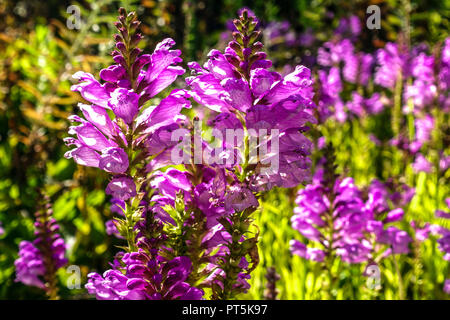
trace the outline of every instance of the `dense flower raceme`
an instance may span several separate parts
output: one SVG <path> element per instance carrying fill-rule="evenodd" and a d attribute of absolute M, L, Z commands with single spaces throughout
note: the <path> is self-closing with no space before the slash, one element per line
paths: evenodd
<path fill-rule="evenodd" d="M 159 250 L 151 248 L 144 238 L 138 241 L 139 251 L 130 253 L 121 253 L 115 262 L 113 268 L 104 272 L 103 276 L 97 273 L 89 273 L 86 287 L 89 293 L 95 295 L 98 300 L 173 300 L 177 299 L 184 300 L 197 300 L 201 299 L 203 295 L 203 291 L 189 285 L 186 281 L 191 272 L 192 264 L 188 257 L 182 256 L 169 260 L 157 254 Z"/>
<path fill-rule="evenodd" d="M 257 39 L 261 32 L 256 30 L 258 22 L 248 10 L 243 10 L 240 18 L 233 21 L 236 30 L 233 34 L 234 40 L 230 42 L 224 52 L 213 50 L 209 53 L 207 62 L 202 66 L 195 62 L 188 64 L 194 74 L 186 79 L 189 89 L 188 94 L 195 101 L 213 112 L 208 124 L 225 139 L 219 139 L 219 150 L 206 142 L 201 143 L 202 165 L 186 166 L 187 173 L 170 170 L 155 179 L 153 187 L 159 189 L 155 209 L 170 222 L 165 205 L 174 206 L 178 192 L 182 192 L 185 203 L 190 203 L 206 217 L 206 236 L 202 240 L 202 248 L 210 252 L 219 247 L 215 256 L 210 258 L 205 270 L 212 272 L 207 278 L 208 283 L 213 289 L 213 298 L 228 299 L 235 293 L 249 289 L 246 280 L 257 262 L 257 235 L 251 238 L 248 229 L 252 221 L 249 217 L 259 205 L 255 193 L 270 190 L 273 186 L 292 187 L 308 180 L 309 172 L 311 143 L 302 133 L 308 130 L 307 122 L 316 123 L 312 114 L 314 109 L 311 74 L 305 66 L 297 66 L 293 72 L 283 77 L 278 73 L 270 70 L 272 63 L 261 50 L 263 46 Z M 233 137 L 229 138 L 229 130 L 233 131 Z"/>
<path fill-rule="evenodd" d="M 70 117 L 71 121 L 79 123 L 79 125 L 70 127 L 69 132 L 77 138 L 65 138 L 66 143 L 76 147 L 65 154 L 66 158 L 73 158 L 78 164 L 96 167 L 115 175 L 108 186 L 107 193 L 118 199 L 126 200 L 137 195 L 135 182 L 129 175 L 133 168 L 133 160 L 152 157 L 157 158 L 167 148 L 171 147 L 170 135 L 166 134 L 167 130 L 173 130 L 177 123 L 185 120 L 180 114 L 181 109 L 190 106 L 184 90 L 174 90 L 157 105 L 144 108 L 144 104 L 174 82 L 177 77 L 186 71 L 178 65 L 181 61 L 180 50 L 170 50 L 176 43 L 171 39 L 166 39 L 159 43 L 152 54 L 141 54 L 141 50 L 136 47 L 142 36 L 134 31 L 140 23 L 131 16 L 131 20 L 122 15 L 116 25 L 120 34 L 116 34 L 116 50 L 112 53 L 115 64 L 100 71 L 101 84 L 90 74 L 79 71 L 73 76 L 81 82 L 72 86 L 72 90 L 80 92 L 81 96 L 92 105 L 78 104 L 85 118 L 74 115 Z M 135 150 L 143 154 L 137 156 Z M 151 147 L 156 144 L 159 148 Z"/>
<path fill-rule="evenodd" d="M 50 298 L 56 298 L 57 294 L 56 279 L 56 271 L 67 263 L 65 256 L 66 246 L 64 240 L 58 233 L 59 227 L 52 215 L 52 211 L 51 207 L 48 203 L 44 209 L 36 212 L 35 231 L 36 239 L 31 242 L 27 241 L 22 241 L 19 245 L 19 258 L 15 261 L 16 273 L 16 280 L 30 286 L 35 286 L 46 291 Z"/>
<path fill-rule="evenodd" d="M 181 50 L 171 50 L 175 43 L 172 39 L 166 39 L 159 43 L 152 54 L 145 54 L 136 46 L 143 37 L 137 31 L 139 24 L 135 13 L 128 14 L 121 7 L 119 19 L 116 25 L 119 32 L 115 35 L 116 49 L 112 54 L 116 64 L 100 71 L 101 84 L 92 75 L 81 72 L 74 74 L 80 83 L 72 86 L 72 90 L 80 92 L 81 96 L 90 104 L 79 104 L 83 117 L 72 115 L 70 120 L 80 125 L 70 127 L 69 132 L 77 137 L 66 138 L 66 143 L 76 147 L 65 154 L 67 158 L 72 158 L 79 164 L 99 168 L 113 175 L 106 189 L 106 193 L 112 196 L 112 211 L 118 215 L 106 225 L 108 233 L 127 240 L 127 253 L 118 257 L 113 270 L 105 272 L 105 280 L 97 281 L 101 276 L 92 276 L 87 288 L 99 298 L 104 299 L 124 298 L 163 299 L 192 298 L 197 296 L 187 287 L 185 281 L 190 271 L 190 266 L 185 257 L 176 257 L 168 261 L 161 260 L 158 256 L 161 244 L 149 250 L 145 245 L 145 234 L 149 225 L 159 225 L 148 212 L 148 186 L 147 179 L 153 170 L 168 164 L 170 149 L 176 144 L 171 142 L 171 132 L 187 120 L 180 113 L 181 109 L 191 107 L 185 90 L 174 90 L 156 105 L 147 106 L 147 102 L 175 81 L 177 77 L 186 71 L 178 65 L 181 61 Z M 133 278 L 129 295 L 120 290 L 126 290 L 126 282 L 120 287 L 121 281 L 126 277 Z M 147 268 L 146 274 L 134 273 L 138 263 L 136 255 L 141 259 L 141 268 Z M 119 286 L 111 291 L 120 293 L 107 295 L 104 291 L 110 279 L 112 287 Z M 143 285 L 144 280 L 154 287 L 153 291 Z M 140 291 L 137 289 L 136 278 L 141 278 Z M 142 219 L 149 221 L 142 225 Z"/>
<path fill-rule="evenodd" d="M 86 289 L 98 299 L 103 300 L 141 300 L 145 299 L 156 300 L 172 300 L 176 299 L 189 300 L 197 300 L 203 297 L 203 291 L 192 286 L 187 281 L 192 271 L 192 264 L 188 256 L 166 257 L 168 253 L 173 256 L 174 250 L 167 247 L 168 236 L 164 233 L 162 219 L 154 219 L 154 215 L 158 214 L 156 210 L 141 200 L 142 211 L 141 218 L 134 227 L 136 231 L 136 251 L 130 252 L 119 252 L 111 265 L 111 269 L 106 271 L 101 275 L 94 272 L 89 274 Z M 122 204 L 124 204 L 122 200 L 113 199 L 112 210 L 123 216 Z M 117 227 L 121 228 L 120 220 L 116 220 L 112 229 L 114 235 Z M 176 241 L 178 239 L 170 239 Z"/>
<path fill-rule="evenodd" d="M 102 70 L 100 77 L 107 82 L 102 85 L 90 75 L 79 72 L 74 76 L 83 82 L 72 87 L 73 90 L 80 91 L 83 98 L 89 101 L 93 105 L 78 104 L 85 118 L 77 116 L 70 116 L 72 121 L 80 123 L 80 125 L 71 127 L 68 133 L 76 135 L 78 139 L 66 138 L 66 143 L 77 147 L 66 153 L 66 157 L 73 158 L 78 164 L 96 167 L 113 174 L 121 174 L 126 173 L 130 163 L 129 155 L 127 155 L 126 149 L 131 147 L 125 136 L 128 129 L 139 130 L 141 135 L 146 137 L 145 144 L 151 144 L 153 139 L 159 141 L 162 131 L 183 118 L 178 114 L 182 108 L 189 106 L 184 91 L 178 90 L 173 91 L 169 96 L 161 100 L 159 105 L 150 107 L 144 110 L 141 115 L 137 116 L 144 102 L 158 93 L 172 83 L 178 75 L 184 72 L 183 68 L 171 66 L 180 61 L 179 50 L 168 50 L 174 43 L 170 38 L 158 44 L 153 55 L 141 55 L 134 64 L 141 67 L 149 65 L 147 70 L 140 70 L 136 85 L 140 94 L 136 93 L 127 80 L 120 78 L 124 76 L 124 68 L 120 65 L 115 65 Z M 128 187 L 127 183 L 123 178 L 116 183 Z M 107 110 L 112 110 L 115 116 L 112 120 Z M 119 118 L 125 122 L 126 126 L 120 126 Z M 134 141 L 135 145 L 140 142 L 142 138 Z"/>
<path fill-rule="evenodd" d="M 377 258 L 374 255 L 386 256 L 390 254 L 409 253 L 409 244 L 412 240 L 408 233 L 390 224 L 402 219 L 404 214 L 402 207 L 410 201 L 414 191 L 405 186 L 404 193 L 394 192 L 389 192 L 386 186 L 377 180 L 373 181 L 368 190 L 366 201 L 363 196 L 363 192 L 356 187 L 352 178 L 339 178 L 330 186 L 320 177 L 321 173 L 319 169 L 314 183 L 299 191 L 291 225 L 312 243 L 318 243 L 313 247 L 307 246 L 296 239 L 291 241 L 291 251 L 296 254 L 306 259 L 322 262 L 328 256 L 338 256 L 347 263 L 359 263 Z M 397 208 L 390 210 L 389 202 Z M 387 249 L 383 250 L 387 245 Z"/>
<path fill-rule="evenodd" d="M 225 129 L 239 129 L 252 130 L 266 129 L 269 135 L 271 129 L 279 130 L 279 151 L 277 155 L 279 162 L 277 170 L 267 170 L 266 174 L 260 174 L 259 166 L 255 163 L 249 185 L 254 190 L 276 186 L 291 187 L 303 182 L 307 177 L 310 164 L 308 157 L 312 143 L 301 133 L 307 130 L 306 122 L 316 122 L 310 111 L 314 106 L 312 100 L 312 83 L 310 70 L 302 66 L 297 66 L 295 71 L 283 77 L 276 72 L 269 70 L 271 63 L 266 57 L 265 53 L 259 51 L 262 47 L 261 42 L 256 42 L 251 46 L 242 49 L 237 41 L 232 41 L 223 53 L 213 49 L 209 54 L 209 60 L 202 68 L 196 63 L 192 63 L 188 66 L 198 75 L 187 78 L 187 82 L 190 88 L 189 93 L 194 100 L 219 114 L 209 122 L 216 129 L 222 132 L 225 138 Z M 252 169 L 242 167 L 248 157 L 245 153 L 245 142 L 237 141 L 238 152 L 237 159 L 241 164 L 241 171 Z M 265 141 L 259 142 L 270 149 L 274 136 Z M 265 164 L 270 161 L 272 151 L 266 155 Z M 233 162 L 228 168 L 232 168 L 237 162 Z M 224 141 L 225 149 L 230 142 Z"/>
<path fill-rule="evenodd" d="M 223 288 L 223 282 L 224 272 L 220 262 L 229 252 L 228 243 L 232 238 L 230 231 L 225 228 L 221 219 L 243 208 L 259 206 L 252 192 L 244 191 L 237 184 L 231 187 L 231 191 L 226 193 L 227 181 L 233 179 L 232 174 L 221 168 L 211 168 L 198 166 L 202 173 L 202 178 L 193 183 L 194 178 L 190 172 L 170 169 L 163 173 L 156 175 L 152 182 L 153 186 L 159 192 L 151 200 L 156 202 L 152 209 L 161 220 L 174 224 L 173 218 L 166 211 L 167 206 L 176 207 L 177 195 L 181 194 L 184 201 L 185 210 L 189 211 L 200 210 L 201 218 L 204 222 L 203 228 L 200 233 L 203 234 L 200 239 L 203 259 L 208 264 L 204 267 L 210 273 L 203 284 L 210 285 L 214 283 Z M 234 288 L 240 288 L 244 293 L 249 287 L 247 281 L 251 276 L 245 271 L 250 267 L 247 258 L 241 257 L 240 270 Z M 194 252 L 188 244 L 187 254 L 190 255 Z M 193 223 L 191 215 L 186 222 L 188 225 Z M 242 236 L 238 242 L 242 242 L 248 237 Z"/>
<path fill-rule="evenodd" d="M 173 223 L 159 214 L 163 210 L 157 205 L 163 205 L 155 196 L 152 200 L 158 204 L 150 207 L 145 201 L 141 201 L 142 210 L 140 214 L 141 218 L 134 227 L 136 231 L 136 251 L 126 253 L 122 252 L 118 253 L 111 269 L 106 271 L 101 275 L 94 272 L 89 274 L 86 289 L 100 300 L 141 300 L 145 299 L 156 300 L 172 300 L 176 299 L 187 300 L 197 300 L 202 298 L 204 293 L 186 282 L 192 271 L 192 264 L 188 256 L 178 256 L 169 259 L 162 253 L 168 250 L 173 253 L 173 250 L 166 248 L 168 238 L 163 229 L 164 223 Z M 112 198 L 111 210 L 119 216 L 124 216 L 124 201 Z M 117 219 L 108 223 L 111 233 L 120 238 L 122 237 L 118 231 L 121 227 L 121 222 Z M 167 189 L 179 187 L 163 184 Z M 161 193 L 165 191 L 161 189 L 157 190 Z M 156 173 L 154 179 L 159 178 Z"/>
<path fill-rule="evenodd" d="M 72 158 L 79 164 L 99 168 L 114 175 L 106 189 L 106 193 L 119 201 L 127 201 L 137 196 L 144 178 L 136 173 L 147 165 L 143 160 L 150 159 L 156 168 L 160 158 L 166 161 L 165 152 L 173 146 L 169 132 L 177 128 L 179 122 L 185 122 L 184 117 L 180 113 L 181 109 L 191 107 L 184 90 L 174 90 L 166 97 L 160 100 L 158 105 L 145 108 L 144 104 L 176 80 L 178 75 L 184 74 L 185 69 L 176 65 L 181 62 L 180 50 L 171 50 L 175 43 L 172 39 L 166 39 L 159 43 L 152 54 L 141 54 L 141 50 L 136 46 L 143 36 L 135 31 L 139 24 L 134 14 L 127 17 L 123 14 L 116 25 L 120 34 L 116 34 L 116 50 L 112 53 L 115 64 L 100 71 L 100 78 L 105 82 L 102 84 L 91 75 L 79 71 L 74 76 L 81 82 L 73 86 L 72 90 L 78 91 L 84 99 L 92 104 L 78 104 L 85 118 L 74 115 L 69 118 L 80 125 L 70 127 L 69 133 L 77 136 L 64 139 L 66 143 L 76 147 L 65 154 L 66 158 Z M 108 222 L 108 231 L 114 233 L 113 223 Z M 123 203 L 121 208 L 127 211 L 127 204 Z"/>

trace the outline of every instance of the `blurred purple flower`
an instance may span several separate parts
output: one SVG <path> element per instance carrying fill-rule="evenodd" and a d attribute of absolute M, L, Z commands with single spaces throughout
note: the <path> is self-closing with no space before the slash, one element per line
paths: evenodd
<path fill-rule="evenodd" d="M 36 239 L 32 242 L 26 241 L 22 241 L 19 245 L 19 258 L 15 261 L 16 275 L 15 281 L 24 283 L 25 285 L 38 287 L 44 290 L 54 290 L 54 283 L 47 287 L 47 282 L 51 280 L 55 275 L 56 271 L 67 263 L 65 256 L 66 245 L 63 239 L 57 232 L 59 227 L 55 219 L 51 218 L 52 213 L 52 209 L 48 206 L 43 213 L 40 212 L 36 213 L 35 232 Z"/>
<path fill-rule="evenodd" d="M 444 283 L 444 289 L 443 289 L 445 293 L 450 294 L 450 279 L 446 279 Z"/>
<path fill-rule="evenodd" d="M 407 67 L 407 56 L 401 52 L 398 45 L 394 43 L 387 43 L 384 49 L 378 49 L 377 56 L 377 64 L 375 76 L 375 83 L 383 87 L 393 90 L 395 86 L 396 82 L 402 72 L 404 79 L 409 73 Z"/>
<path fill-rule="evenodd" d="M 416 173 L 423 172 L 430 173 L 432 170 L 432 163 L 428 160 L 420 153 L 419 152 L 416 156 L 414 161 L 412 165 L 413 168 Z"/>

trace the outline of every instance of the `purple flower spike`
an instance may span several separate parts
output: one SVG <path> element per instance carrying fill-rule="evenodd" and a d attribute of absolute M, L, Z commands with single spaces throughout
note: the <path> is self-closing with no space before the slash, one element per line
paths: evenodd
<path fill-rule="evenodd" d="M 56 275 L 56 271 L 67 263 L 65 256 L 66 245 L 64 241 L 58 233 L 59 227 L 55 220 L 52 217 L 53 211 L 49 202 L 49 198 L 45 195 L 45 207 L 41 209 L 36 213 L 35 232 L 36 238 L 33 242 L 23 241 L 19 244 L 19 258 L 15 261 L 16 275 L 16 282 L 21 282 L 26 285 L 36 287 L 45 290 L 50 299 L 57 299 Z"/>
<path fill-rule="evenodd" d="M 95 295 L 97 299 L 102 300 L 199 300 L 205 295 L 203 291 L 188 284 L 186 281 L 191 272 L 192 264 L 189 258 L 184 256 L 178 257 L 171 260 L 167 260 L 160 256 L 148 252 L 148 242 L 143 240 L 138 243 L 140 247 L 139 251 L 124 254 L 121 259 L 124 265 L 105 272 L 102 276 L 96 273 L 92 273 L 88 275 L 88 283 L 85 285 L 89 293 Z"/>
<path fill-rule="evenodd" d="M 46 269 L 43 261 L 41 252 L 29 241 L 22 241 L 19 246 L 19 258 L 15 261 L 16 273 L 16 281 L 19 281 L 29 286 L 35 286 L 44 290 L 45 286 L 42 277 L 44 276 Z"/>
<path fill-rule="evenodd" d="M 359 191 L 351 178 L 339 178 L 333 174 L 334 167 L 330 163 L 329 157 L 333 150 L 331 146 L 327 145 L 325 150 L 326 158 L 321 160 L 322 165 L 317 172 L 312 183 L 299 191 L 296 201 L 297 206 L 291 219 L 292 227 L 301 233 L 308 242 L 304 244 L 295 240 L 291 240 L 291 252 L 309 260 L 323 261 L 322 256 L 339 256 L 344 262 L 352 264 L 364 262 L 373 259 L 373 255 L 379 250 L 380 245 L 372 243 L 375 238 L 378 243 L 390 245 L 390 249 L 383 253 L 385 257 L 392 253 L 399 254 L 409 253 L 409 243 L 413 241 L 407 232 L 391 226 L 384 230 L 386 224 L 402 220 L 404 216 L 404 210 L 400 207 L 390 210 L 390 206 L 406 205 L 403 201 L 404 195 L 397 191 L 393 192 L 388 186 L 377 180 L 373 181 L 366 192 Z M 312 251 L 321 250 L 320 255 L 312 255 Z M 428 230 L 423 230 L 421 237 L 426 237 Z M 404 185 L 400 185 L 406 193 L 410 192 Z M 395 185 L 396 190 L 401 189 Z M 410 197 L 406 195 L 410 201 Z"/>

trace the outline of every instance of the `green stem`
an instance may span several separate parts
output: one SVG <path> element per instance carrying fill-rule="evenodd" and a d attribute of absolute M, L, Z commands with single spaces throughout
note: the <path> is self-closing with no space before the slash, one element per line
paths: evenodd
<path fill-rule="evenodd" d="M 397 78 L 396 85 L 395 83 L 394 102 L 394 109 L 392 115 L 392 128 L 394 136 L 395 137 L 399 136 L 400 130 L 401 115 L 402 93 L 402 87 L 403 77 L 401 72 L 400 72 Z"/>
<path fill-rule="evenodd" d="M 400 72 L 397 79 L 395 86 L 394 99 L 394 108 L 392 112 L 391 121 L 391 125 L 394 137 L 399 138 L 402 118 L 401 116 L 402 112 L 402 86 L 403 78 L 401 72 Z M 393 147 L 393 162 L 391 165 L 391 170 L 393 175 L 396 175 L 403 171 L 400 168 L 402 161 L 400 151 Z"/>
<path fill-rule="evenodd" d="M 397 276 L 398 282 L 398 289 L 399 299 L 401 300 L 405 300 L 405 295 L 403 279 L 401 273 L 401 272 L 397 259 L 397 258 L 394 253 L 393 256 L 393 260 Z"/>

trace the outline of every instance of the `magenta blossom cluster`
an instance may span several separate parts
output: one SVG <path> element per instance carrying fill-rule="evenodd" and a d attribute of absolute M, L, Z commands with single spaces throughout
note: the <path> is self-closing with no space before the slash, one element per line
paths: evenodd
<path fill-rule="evenodd" d="M 392 224 L 403 219 L 404 213 L 402 206 L 408 204 L 414 194 L 414 190 L 406 186 L 403 192 L 389 192 L 387 186 L 375 179 L 368 188 L 366 200 L 362 192 L 354 183 L 352 178 L 338 178 L 331 184 L 323 178 L 320 169 L 313 183 L 300 190 L 296 200 L 296 206 L 292 220 L 292 227 L 298 231 L 309 241 L 309 246 L 297 240 L 291 240 L 291 252 L 312 261 L 323 262 L 326 257 L 339 257 L 346 263 L 359 263 L 374 259 L 379 255 L 384 257 L 391 254 L 409 253 L 409 245 L 412 240 L 408 233 Z"/>
<path fill-rule="evenodd" d="M 313 95 L 311 73 L 309 69 L 303 66 L 297 66 L 295 71 L 283 77 L 277 72 L 269 70 L 272 61 L 266 59 L 266 54 L 260 51 L 263 46 L 259 41 L 249 45 L 249 39 L 244 39 L 244 48 L 235 40 L 230 42 L 224 53 L 214 49 L 208 54 L 209 59 L 203 67 L 195 63 L 190 63 L 190 68 L 198 75 L 187 78 L 187 82 L 190 88 L 189 94 L 197 102 L 218 114 L 209 123 L 216 129 L 223 132 L 227 129 L 255 130 L 257 132 L 261 129 L 271 130 L 275 129 L 279 131 L 279 165 L 276 171 L 270 171 L 260 175 L 257 164 L 254 169 L 242 167 L 242 163 L 246 163 L 245 145 L 242 140 L 238 142 L 239 151 L 236 158 L 241 160 L 240 172 L 248 169 L 252 174 L 247 175 L 247 186 L 253 191 L 270 189 L 274 186 L 291 187 L 299 184 L 307 179 L 310 162 L 308 157 L 311 147 L 311 142 L 301 133 L 307 130 L 306 122 L 316 123 L 315 118 L 311 115 L 314 104 L 312 100 Z M 270 146 L 272 137 L 263 144 Z M 226 169 L 231 169 L 235 167 L 234 163 Z M 234 157 L 234 153 L 226 156 Z"/>
<path fill-rule="evenodd" d="M 194 74 L 186 79 L 189 88 L 188 95 L 199 104 L 209 109 L 208 125 L 225 137 L 229 131 L 242 133 L 241 138 L 238 134 L 230 140 L 221 141 L 223 152 L 214 155 L 216 161 L 207 165 L 187 169 L 193 185 L 178 182 L 187 199 L 206 216 L 208 232 L 201 243 L 207 254 L 215 252 L 214 256 L 210 256 L 206 268 L 211 272 L 205 283 L 213 288 L 213 298 L 229 299 L 233 292 L 246 292 L 251 272 L 258 262 L 257 242 L 258 234 L 251 238 L 248 229 L 252 221 L 249 217 L 259 205 L 257 196 L 275 187 L 294 187 L 309 180 L 311 143 L 303 133 L 309 130 L 308 123 L 315 123 L 312 80 L 310 70 L 303 66 L 297 66 L 294 71 L 284 76 L 271 70 L 272 62 L 262 50 L 263 44 L 257 40 L 261 33 L 257 28 L 258 22 L 249 11 L 243 10 L 241 16 L 233 22 L 236 30 L 231 41 L 223 52 L 213 49 L 208 55 L 208 61 L 202 66 L 195 62 L 188 64 Z M 157 200 L 174 202 L 176 189 L 170 188 L 164 193 L 165 187 L 160 185 L 162 192 Z M 165 173 L 165 180 L 189 181 L 183 173 L 172 171 Z M 215 151 L 210 145 L 205 142 L 202 148 Z M 256 146 L 251 144 L 251 140 L 257 140 Z M 204 173 L 197 178 L 199 171 Z"/>
<path fill-rule="evenodd" d="M 220 262 L 229 252 L 228 244 L 232 239 L 232 235 L 223 225 L 222 218 L 250 207 L 257 207 L 258 203 L 253 194 L 236 186 L 232 187 L 230 191 L 226 192 L 227 187 L 226 182 L 234 177 L 221 167 L 215 169 L 204 167 L 201 179 L 194 185 L 192 181 L 193 177 L 190 172 L 170 168 L 166 172 L 156 175 L 151 185 L 159 192 L 150 199 L 156 203 L 152 209 L 161 221 L 165 221 L 169 223 L 175 223 L 165 210 L 166 206 L 176 207 L 177 195 L 183 194 L 184 206 L 193 210 L 201 210 L 205 220 L 205 233 L 199 240 L 207 258 L 207 264 L 205 268 L 211 272 L 202 284 L 210 286 L 214 283 L 223 288 L 223 282 L 222 278 L 226 276 Z M 239 266 L 241 270 L 237 276 L 237 281 L 234 285 L 235 288 L 242 288 L 245 293 L 250 287 L 247 281 L 251 276 L 244 271 L 250 266 L 245 257 L 241 257 Z M 238 240 L 242 243 L 245 239 L 245 235 Z M 207 255 L 214 252 L 212 256 Z"/>
<path fill-rule="evenodd" d="M 446 145 L 442 145 L 431 133 L 434 129 L 438 133 L 445 130 L 445 116 L 441 117 L 439 113 L 448 113 L 449 108 L 450 66 L 449 60 L 450 44 L 449 37 L 433 50 L 425 45 L 408 46 L 403 39 L 397 43 L 388 43 L 374 54 L 358 51 L 355 45 L 360 29 L 357 16 L 342 20 L 333 37 L 319 48 L 317 61 L 320 66 L 317 74 L 320 85 L 318 89 L 318 111 L 319 119 L 323 124 L 330 116 L 340 122 L 372 116 L 382 113 L 391 112 L 393 137 L 387 143 L 403 152 L 415 173 L 423 172 L 430 173 L 434 170 L 445 172 L 450 166 L 450 156 L 445 153 Z M 438 150 L 439 165 L 436 169 L 429 151 L 437 146 L 441 145 Z M 383 144 L 373 134 L 372 139 L 378 146 Z M 385 106 L 392 107 L 387 110 Z"/>
<path fill-rule="evenodd" d="M 66 143 L 76 147 L 65 154 L 66 158 L 72 158 L 79 164 L 99 168 L 111 174 L 112 178 L 106 188 L 105 193 L 112 196 L 112 211 L 118 215 L 106 223 L 107 233 L 127 240 L 127 250 L 118 256 L 113 269 L 106 272 L 103 277 L 94 273 L 90 275 L 86 288 L 99 299 L 189 299 L 202 296 L 198 289 L 192 288 L 185 282 L 190 273 L 190 267 L 187 257 L 179 256 L 166 261 L 160 256 L 162 235 L 159 244 L 147 243 L 150 225 L 155 228 L 155 233 L 162 233 L 161 222 L 153 221 L 152 211 L 148 210 L 149 179 L 153 171 L 168 164 L 171 148 L 175 146 L 170 134 L 188 119 L 180 113 L 181 109 L 191 107 L 185 90 L 174 90 L 166 97 L 157 100 L 153 99 L 186 71 L 179 66 L 181 51 L 171 49 L 176 43 L 171 39 L 166 39 L 157 44 L 153 54 L 144 54 L 137 46 L 143 36 L 137 31 L 140 24 L 134 12 L 128 13 L 121 7 L 119 21 L 115 24 L 119 32 L 115 35 L 116 49 L 112 53 L 114 64 L 100 71 L 100 82 L 90 74 L 79 72 L 73 76 L 80 82 L 72 86 L 72 90 L 80 92 L 81 96 L 91 104 L 79 104 L 83 117 L 72 115 L 69 120 L 80 124 L 69 128 L 69 133 L 77 136 L 64 139 Z M 155 101 L 159 102 L 155 105 L 151 105 Z M 145 286 L 146 281 L 151 287 Z"/>
<path fill-rule="evenodd" d="M 352 117 L 362 117 L 380 113 L 384 108 L 384 102 L 379 92 L 366 97 L 361 91 L 357 90 L 353 91 L 350 99 L 345 101 L 342 96 L 342 92 L 344 88 L 344 84 L 347 83 L 356 88 L 355 86 L 367 87 L 372 78 L 375 59 L 371 54 L 358 51 L 353 43 L 361 30 L 360 22 L 357 16 L 352 16 L 347 19 L 343 19 L 335 33 L 335 37 L 329 41 L 325 42 L 318 50 L 318 63 L 321 67 L 318 74 L 320 84 L 319 93 L 319 102 L 318 107 L 320 119 L 323 123 L 329 117 L 334 116 L 338 121 L 343 122 Z"/>
<path fill-rule="evenodd" d="M 385 105 L 394 103 L 390 96 L 399 87 L 402 93 L 403 110 L 404 114 L 413 113 L 421 119 L 437 101 L 444 112 L 449 110 L 449 101 L 448 90 L 450 82 L 449 62 L 450 38 L 444 41 L 439 55 L 430 55 L 426 46 L 420 45 L 408 49 L 406 45 L 401 43 L 387 43 L 384 48 L 379 49 L 375 55 L 357 51 L 354 44 L 361 30 L 361 24 L 357 16 L 342 19 L 332 39 L 326 42 L 319 48 L 317 60 L 321 68 L 318 73 L 321 85 L 319 92 L 319 111 L 322 122 L 331 116 L 342 122 L 354 116 L 359 117 L 378 113 L 382 111 Z M 371 82 L 379 87 L 371 97 L 365 97 L 361 93 L 363 88 L 358 89 L 353 85 L 367 87 Z M 350 99 L 344 101 L 342 93 L 345 82 L 354 90 Z"/>
<path fill-rule="evenodd" d="M 432 226 L 427 225 L 426 228 L 438 238 L 437 241 L 439 250 L 444 254 L 444 260 L 450 261 L 450 229 L 437 225 L 430 225 Z M 436 210 L 435 214 L 437 218 L 450 219 L 450 198 L 446 198 L 447 211 L 440 210 Z M 450 295 L 450 278 L 444 281 L 444 286 L 443 291 Z"/>
<path fill-rule="evenodd" d="M 191 262 L 188 257 L 183 256 L 168 260 L 157 254 L 157 250 L 152 250 L 144 240 L 140 240 L 138 243 L 139 250 L 137 252 L 125 253 L 115 262 L 114 268 L 104 272 L 103 277 L 97 273 L 89 273 L 86 288 L 89 293 L 95 295 L 98 300 L 197 300 L 201 299 L 203 295 L 203 291 L 189 285 L 186 281 L 191 272 Z"/>
<path fill-rule="evenodd" d="M 66 264 L 68 260 L 65 257 L 66 246 L 64 240 L 58 233 L 59 227 L 56 221 L 52 216 L 52 209 L 48 203 L 45 209 L 36 213 L 36 220 L 34 224 L 36 240 L 31 241 L 22 241 L 19 245 L 19 258 L 15 261 L 16 275 L 16 281 L 29 286 L 34 286 L 46 291 L 50 298 L 55 298 L 57 290 L 55 276 L 57 270 Z"/>
<path fill-rule="evenodd" d="M 107 223 L 107 233 L 124 237 L 128 244 L 126 251 L 117 255 L 111 269 L 102 274 L 91 273 L 86 288 L 99 299 L 201 299 L 205 293 L 196 286 L 210 287 L 213 299 L 228 299 L 248 290 L 250 274 L 258 263 L 257 234 L 248 231 L 253 220 L 250 216 L 259 206 L 258 195 L 276 186 L 292 187 L 309 180 L 311 143 L 303 133 L 309 130 L 308 123 L 315 123 L 311 71 L 303 66 L 297 66 L 294 71 L 284 76 L 270 69 L 272 65 L 259 41 L 258 20 L 246 9 L 234 23 L 236 30 L 225 51 L 211 50 L 203 67 L 193 61 L 189 65 L 194 74 L 186 79 L 188 90 L 174 90 L 155 106 L 148 106 L 156 96 L 185 71 L 177 65 L 181 62 L 180 50 L 172 50 L 173 40 L 167 39 L 158 44 L 152 55 L 142 54 L 136 45 L 141 39 L 135 14 L 127 14 L 122 10 L 117 26 L 116 49 L 113 53 L 115 64 L 99 72 L 102 83 L 89 74 L 76 73 L 80 83 L 73 86 L 89 104 L 79 105 L 84 117 L 72 116 L 71 120 L 80 124 L 69 129 L 77 138 L 66 138 L 67 144 L 76 146 L 65 155 L 80 164 L 99 168 L 113 175 L 105 191 L 112 196 L 113 210 L 119 215 Z M 201 141 L 202 161 L 182 163 L 184 168 L 168 168 L 179 145 L 171 136 L 178 128 L 188 132 L 192 127 L 191 122 L 179 112 L 190 107 L 190 99 L 207 108 L 211 115 L 208 124 L 226 137 L 229 129 L 243 134 L 221 141 L 224 152 L 217 153 L 210 143 Z M 251 142 L 256 139 L 258 152 L 255 157 Z M 210 152 L 215 161 L 205 158 L 205 152 Z"/>
<path fill-rule="evenodd" d="M 120 200 L 126 200 L 135 196 L 137 192 L 135 183 L 129 175 L 132 150 L 142 143 L 146 157 L 153 156 L 158 157 L 166 150 L 173 146 L 169 137 L 165 133 L 179 122 L 185 119 L 179 114 L 181 109 L 190 106 L 183 90 L 175 90 L 168 96 L 162 99 L 157 106 L 143 107 L 144 103 L 159 93 L 176 80 L 178 75 L 184 74 L 185 69 L 176 65 L 181 62 L 180 51 L 169 49 L 176 43 L 171 39 L 165 39 L 157 45 L 153 54 L 141 54 L 141 50 L 137 48 L 130 50 L 134 57 L 134 63 L 126 61 L 123 54 L 125 50 L 124 43 L 120 41 L 116 43 L 117 51 L 113 52 L 113 59 L 118 63 L 100 71 L 100 78 L 105 82 L 101 84 L 92 75 L 82 72 L 78 72 L 73 76 L 81 82 L 72 86 L 72 90 L 80 92 L 82 97 L 92 105 L 78 104 L 85 118 L 74 115 L 70 117 L 71 121 L 79 123 L 79 125 L 70 127 L 69 134 L 74 134 L 77 138 L 65 138 L 66 143 L 76 147 L 65 154 L 66 158 L 73 158 L 78 164 L 99 168 L 114 175 L 105 192 Z M 136 43 L 140 40 L 140 36 L 133 38 Z M 137 136 L 132 140 L 133 134 Z M 154 145 L 160 146 L 155 149 Z"/>
<path fill-rule="evenodd" d="M 439 249 L 444 253 L 444 259 L 448 261 L 450 261 L 450 230 L 446 228 L 435 225 L 430 227 L 435 235 L 440 236 L 438 240 L 437 239 Z M 436 210 L 435 214 L 437 218 L 450 219 L 450 212 L 441 210 Z M 446 203 L 449 210 L 450 208 L 450 198 L 446 198 Z"/>

